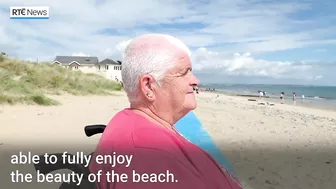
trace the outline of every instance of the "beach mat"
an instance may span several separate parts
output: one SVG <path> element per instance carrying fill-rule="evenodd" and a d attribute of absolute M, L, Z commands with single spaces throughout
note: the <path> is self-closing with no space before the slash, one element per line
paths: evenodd
<path fill-rule="evenodd" d="M 216 145 L 200 121 L 197 117 L 194 112 L 190 111 L 190 112 L 175 124 L 175 126 L 181 134 L 189 140 L 189 141 L 198 146 L 207 152 L 221 165 L 227 169 L 232 172 L 234 172 L 234 171 L 229 161 L 221 151 Z"/>

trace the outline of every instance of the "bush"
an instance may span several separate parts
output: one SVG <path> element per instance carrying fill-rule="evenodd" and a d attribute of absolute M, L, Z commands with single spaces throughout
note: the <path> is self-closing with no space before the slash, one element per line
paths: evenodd
<path fill-rule="evenodd" d="M 101 95 L 106 95 L 110 94 L 114 91 L 122 89 L 121 85 L 115 81 L 109 80 L 99 75 L 90 73 L 89 75 L 78 71 L 72 71 L 57 65 L 53 65 L 49 63 L 30 63 L 8 58 L 0 54 L 0 104 L 5 103 L 9 104 L 22 103 L 30 103 L 42 105 L 56 105 L 57 102 L 44 96 L 49 94 L 56 95 L 67 93 L 78 95 L 88 95 L 92 94 Z"/>

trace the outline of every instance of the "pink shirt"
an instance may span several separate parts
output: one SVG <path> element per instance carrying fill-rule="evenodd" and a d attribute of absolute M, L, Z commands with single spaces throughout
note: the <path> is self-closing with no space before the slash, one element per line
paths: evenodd
<path fill-rule="evenodd" d="M 191 143 L 182 137 L 161 127 L 128 109 L 126 109 L 116 114 L 107 126 L 99 142 L 95 153 L 92 158 L 89 168 L 92 173 L 98 173 L 99 169 L 103 171 L 103 175 L 100 182 L 96 182 L 98 189 L 152 189 L 150 188 L 160 189 L 241 189 L 239 183 L 220 168 L 218 165 L 207 153 L 197 146 Z M 115 167 L 110 164 L 100 164 L 96 163 L 95 158 L 98 154 L 102 155 L 107 154 L 113 155 L 115 151 L 115 155 L 134 155 L 129 167 L 124 164 L 117 164 Z M 164 182 L 133 182 L 133 171 L 138 174 L 146 173 L 149 175 L 153 173 L 157 175 L 161 173 L 167 174 L 167 170 L 173 174 L 174 180 L 172 176 L 164 178 L 169 181 L 160 180 Z M 108 182 L 105 175 L 108 172 L 114 172 L 120 175 L 124 173 L 128 176 L 128 182 Z"/>

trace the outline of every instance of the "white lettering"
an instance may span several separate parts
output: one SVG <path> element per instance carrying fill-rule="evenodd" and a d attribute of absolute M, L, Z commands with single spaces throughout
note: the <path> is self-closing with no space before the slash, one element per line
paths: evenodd
<path fill-rule="evenodd" d="M 133 182 L 148 182 L 152 183 L 161 182 L 159 183 L 168 182 L 177 182 L 179 181 L 174 179 L 174 175 L 168 170 L 167 169 L 165 173 L 156 174 L 154 173 L 149 174 L 145 173 L 142 174 L 138 173 L 137 174 L 135 170 L 133 170 Z"/>

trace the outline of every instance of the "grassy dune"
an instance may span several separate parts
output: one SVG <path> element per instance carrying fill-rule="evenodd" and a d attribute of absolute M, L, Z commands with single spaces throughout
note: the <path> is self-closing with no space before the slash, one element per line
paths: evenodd
<path fill-rule="evenodd" d="M 109 80 L 96 74 L 87 74 L 77 71 L 72 71 L 61 67 L 57 65 L 52 65 L 49 63 L 34 63 L 24 62 L 19 60 L 7 58 L 6 56 L 0 55 L 0 104 L 16 104 L 21 103 L 28 104 L 51 105 L 57 105 L 60 103 L 46 96 L 51 95 L 58 95 L 66 93 L 76 95 L 89 95 L 93 94 L 98 95 L 108 95 L 117 90 L 121 90 L 121 87 L 119 83 Z"/>

